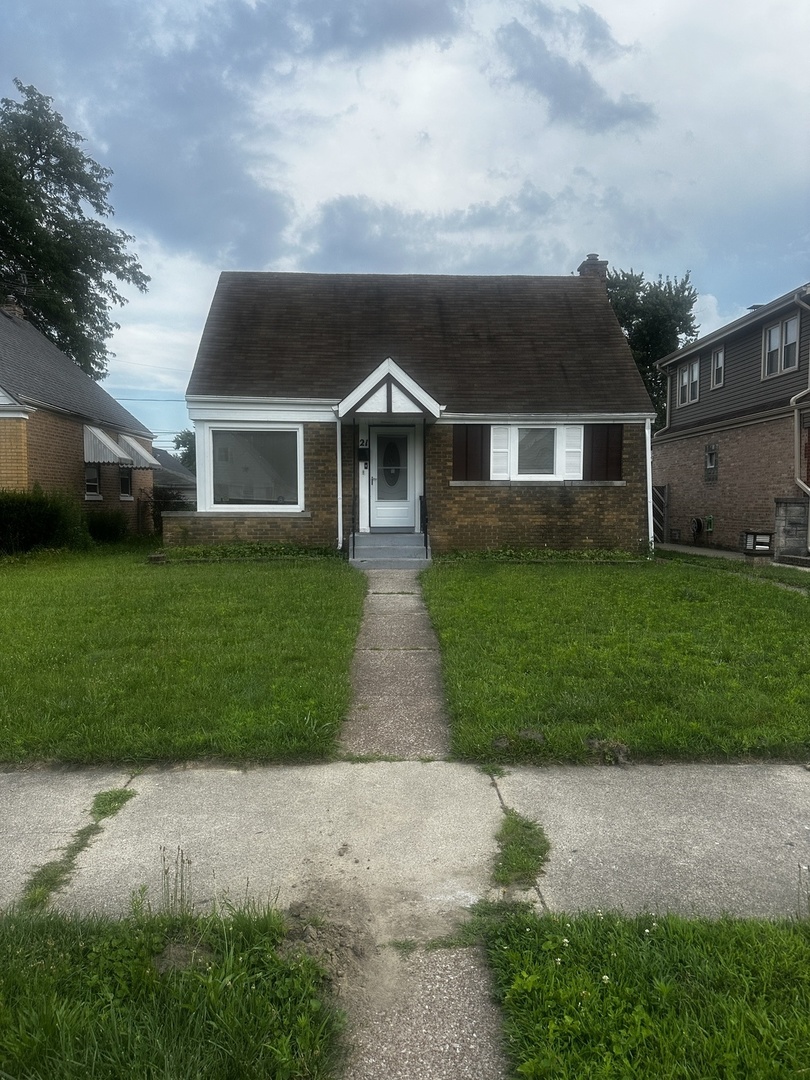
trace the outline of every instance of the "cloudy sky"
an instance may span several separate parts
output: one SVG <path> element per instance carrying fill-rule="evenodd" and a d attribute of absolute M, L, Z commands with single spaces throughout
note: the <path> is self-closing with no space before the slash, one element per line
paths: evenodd
<path fill-rule="evenodd" d="M 810 224 L 807 45 L 810 35 L 810 4 L 803 0 L 592 0 L 232 0 L 32 0 L 5 6 L 0 44 L 0 96 L 15 96 L 14 76 L 51 97 L 68 126 L 86 136 L 86 152 L 113 171 L 114 225 L 137 237 L 132 247 L 153 282 L 121 311 L 106 388 L 170 446 L 173 433 L 189 425 L 182 398 L 218 273 L 221 269 L 502 274 L 569 274 L 592 251 L 618 268 L 679 277 L 688 270 L 700 294 L 699 320 L 705 333 L 810 279 Z"/>

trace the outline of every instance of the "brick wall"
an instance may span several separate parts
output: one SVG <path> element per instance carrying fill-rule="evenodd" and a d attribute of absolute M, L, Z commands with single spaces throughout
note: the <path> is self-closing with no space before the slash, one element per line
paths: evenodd
<path fill-rule="evenodd" d="M 643 425 L 625 425 L 621 484 L 477 483 L 452 484 L 452 426 L 439 425 L 426 429 L 426 476 L 431 545 L 436 554 L 453 550 L 481 550 L 512 546 L 570 550 L 614 548 L 636 552 L 647 540 L 647 496 L 645 470 L 645 434 Z"/>
<path fill-rule="evenodd" d="M 0 419 L 0 490 L 28 490 L 28 471 L 27 420 L 23 418 Z"/>
<path fill-rule="evenodd" d="M 40 409 L 31 413 L 27 425 L 27 438 L 29 467 L 28 488 L 37 484 L 46 492 L 58 491 L 72 496 L 86 513 L 114 510 L 124 512 L 131 531 L 152 532 L 152 521 L 149 507 L 152 491 L 153 474 L 151 470 L 132 469 L 132 499 L 122 499 L 120 493 L 120 470 L 117 464 L 101 464 L 101 500 L 85 500 L 84 453 L 84 424 L 79 420 Z M 138 440 L 145 449 L 151 449 L 148 441 Z M 115 442 L 117 434 L 110 428 L 107 432 Z"/>
<path fill-rule="evenodd" d="M 692 542 L 690 524 L 693 517 L 713 517 L 714 531 L 700 538 L 701 543 L 731 550 L 740 548 L 740 534 L 747 530 L 775 532 L 775 498 L 796 498 L 800 491 L 794 482 L 793 420 L 791 416 L 736 428 L 720 430 L 653 445 L 653 483 L 668 486 L 668 529 L 680 530 L 682 542 Z M 717 466 L 715 477 L 706 471 L 706 447 L 716 446 Z M 806 430 L 803 437 L 806 470 Z"/>
<path fill-rule="evenodd" d="M 169 547 L 190 544 L 224 544 L 238 542 L 291 542 L 314 547 L 335 547 L 337 539 L 336 427 L 332 424 L 305 424 L 304 429 L 304 463 L 305 509 L 303 513 L 250 512 L 248 507 L 242 512 L 167 512 L 163 514 L 163 541 Z M 344 513 L 350 513 L 351 485 L 351 431 L 345 431 L 342 445 L 344 460 Z M 343 528 L 348 529 L 349 518 Z"/>

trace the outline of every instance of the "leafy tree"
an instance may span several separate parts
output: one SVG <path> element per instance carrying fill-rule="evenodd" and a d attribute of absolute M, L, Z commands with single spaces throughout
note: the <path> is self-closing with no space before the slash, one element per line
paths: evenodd
<path fill-rule="evenodd" d="M 646 281 L 642 273 L 617 270 L 608 272 L 607 285 L 608 297 L 627 338 L 637 366 L 657 412 L 656 426 L 661 427 L 666 421 L 666 378 L 655 366 L 656 361 L 697 337 L 698 328 L 693 309 L 699 295 L 691 283 L 689 271 L 680 279 L 660 278 L 656 281 Z"/>
<path fill-rule="evenodd" d="M 0 291 L 14 295 L 34 325 L 91 376 L 103 379 L 110 354 L 105 344 L 118 325 L 110 319 L 110 307 L 126 303 L 115 282 L 131 284 L 145 292 L 149 279 L 135 256 L 126 247 L 134 238 L 102 221 L 114 214 L 108 199 L 112 173 L 85 154 L 81 148 L 83 137 L 67 128 L 60 114 L 52 110 L 52 99 L 17 79 L 13 82 L 22 100 L 0 99 Z"/>
<path fill-rule="evenodd" d="M 175 449 L 180 451 L 179 458 L 182 464 L 193 472 L 196 472 L 196 448 L 195 433 L 191 430 L 187 429 L 182 431 L 174 437 L 174 445 Z"/>

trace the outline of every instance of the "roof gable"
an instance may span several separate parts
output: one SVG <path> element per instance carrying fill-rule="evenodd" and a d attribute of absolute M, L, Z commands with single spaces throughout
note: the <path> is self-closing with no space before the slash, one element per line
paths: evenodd
<path fill-rule="evenodd" d="M 337 406 L 337 415 L 342 418 L 354 412 L 360 413 L 367 412 L 378 414 L 423 414 L 438 418 L 444 409 L 389 357 Z"/>
<path fill-rule="evenodd" d="M 591 277 L 499 277 L 253 273 L 222 273 L 204 330 L 188 389 L 188 397 L 248 397 L 343 402 L 389 358 L 431 401 L 445 405 L 448 414 L 543 413 L 652 414 L 651 405 L 602 283 Z"/>

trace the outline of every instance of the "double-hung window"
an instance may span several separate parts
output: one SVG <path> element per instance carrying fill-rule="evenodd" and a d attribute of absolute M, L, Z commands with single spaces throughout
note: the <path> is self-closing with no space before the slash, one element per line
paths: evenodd
<path fill-rule="evenodd" d="M 724 349 L 722 346 L 713 350 L 712 356 L 711 379 L 711 383 L 712 389 L 722 387 L 724 383 Z"/>
<path fill-rule="evenodd" d="M 684 406 L 697 401 L 699 397 L 699 360 L 695 360 L 681 366 L 678 370 L 678 406 Z"/>
<path fill-rule="evenodd" d="M 248 506 L 270 509 L 303 510 L 303 432 L 300 425 L 279 426 L 275 427 L 260 427 L 240 429 L 212 429 L 211 434 L 211 456 L 214 506 Z"/>
<path fill-rule="evenodd" d="M 581 479 L 583 466 L 583 427 L 579 425 L 493 425 L 491 430 L 490 477 L 494 480 L 499 479 L 533 481 L 558 481 L 568 479 Z"/>
<path fill-rule="evenodd" d="M 85 464 L 85 498 L 90 499 L 101 499 L 101 474 L 100 465 L 96 463 Z"/>
<path fill-rule="evenodd" d="M 763 346 L 763 377 L 767 378 L 778 374 L 784 371 L 794 370 L 798 365 L 798 317 L 795 316 L 765 328 Z"/>

